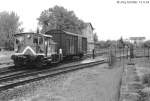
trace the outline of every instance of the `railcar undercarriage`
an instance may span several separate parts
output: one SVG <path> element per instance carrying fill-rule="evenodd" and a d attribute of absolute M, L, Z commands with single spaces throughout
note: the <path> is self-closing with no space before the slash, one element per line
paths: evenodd
<path fill-rule="evenodd" d="M 33 56 L 35 55 L 31 56 L 33 55 L 12 55 L 12 57 L 11 57 L 14 61 L 15 66 L 19 66 L 19 67 L 24 66 L 28 66 L 32 67 L 30 66 L 42 67 L 42 66 L 50 64 L 52 59 L 50 58 L 52 57 L 47 57 L 49 58 L 42 56 L 44 55 L 39 55 Z"/>

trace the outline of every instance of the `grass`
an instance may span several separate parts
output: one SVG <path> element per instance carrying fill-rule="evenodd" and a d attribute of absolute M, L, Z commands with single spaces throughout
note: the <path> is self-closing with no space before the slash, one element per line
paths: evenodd
<path fill-rule="evenodd" d="M 11 55 L 15 52 L 11 51 L 1 51 L 0 54 L 0 63 L 11 61 L 11 57 L 10 59 Z"/>
<path fill-rule="evenodd" d="M 130 76 L 131 75 L 135 75 L 134 78 L 129 82 L 133 82 L 135 81 L 140 83 L 138 84 L 132 84 L 129 89 L 131 91 L 133 89 L 134 89 L 133 93 L 134 92 L 138 94 L 137 99 L 136 101 L 150 101 L 150 92 L 146 92 L 144 91 L 145 87 L 147 90 L 147 86 L 149 89 L 150 85 L 150 73 L 149 75 L 150 68 L 149 70 L 150 64 L 146 58 L 140 58 L 138 59 L 133 59 L 134 64 L 135 62 L 135 67 L 134 65 L 130 71 L 128 72 L 132 73 L 130 75 L 129 74 L 128 73 L 128 77 L 132 77 Z M 136 74 L 137 72 L 135 71 L 138 71 L 142 73 L 143 74 L 144 72 L 144 75 L 138 75 Z M 136 69 L 133 68 L 137 67 L 136 68 Z M 131 72 L 132 70 L 134 72 Z"/>

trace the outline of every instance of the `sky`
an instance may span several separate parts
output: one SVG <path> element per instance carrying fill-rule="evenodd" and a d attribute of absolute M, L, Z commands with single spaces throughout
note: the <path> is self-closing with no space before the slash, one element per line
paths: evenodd
<path fill-rule="evenodd" d="M 116 40 L 122 37 L 125 39 L 131 37 L 146 37 L 146 39 L 150 39 L 150 1 L 146 0 L 142 0 L 143 1 L 147 1 L 147 3 L 140 3 L 137 1 L 142 1 L 140 0 L 1 0 L 0 7 L 0 12 L 5 11 L 14 11 L 19 17 L 20 15 L 20 20 L 22 23 L 22 27 L 26 28 L 25 29 L 24 31 L 28 31 L 33 30 L 34 32 L 37 28 L 37 23 L 38 23 L 37 19 L 40 15 L 43 10 L 46 10 L 55 6 L 55 5 L 62 6 L 67 9 L 69 10 L 73 10 L 78 18 L 82 19 L 85 22 L 91 22 L 92 26 L 95 28 L 94 32 L 96 32 L 99 40 Z M 132 3 L 128 1 L 134 1 L 138 3 Z M 119 3 L 116 2 L 119 1 Z"/>

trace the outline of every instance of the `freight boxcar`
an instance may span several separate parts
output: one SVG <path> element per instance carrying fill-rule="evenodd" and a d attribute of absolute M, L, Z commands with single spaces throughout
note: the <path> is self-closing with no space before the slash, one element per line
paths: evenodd
<path fill-rule="evenodd" d="M 59 50 L 62 49 L 63 58 L 65 59 L 66 58 L 70 58 L 68 59 L 75 57 L 73 56 L 77 56 L 81 58 L 82 57 L 87 53 L 87 38 L 85 36 L 69 32 L 62 30 L 49 30 L 51 31 L 47 31 L 46 34 L 51 35 L 53 40 L 53 41 L 57 43 L 57 48 L 56 50 L 58 54 L 59 52 Z"/>

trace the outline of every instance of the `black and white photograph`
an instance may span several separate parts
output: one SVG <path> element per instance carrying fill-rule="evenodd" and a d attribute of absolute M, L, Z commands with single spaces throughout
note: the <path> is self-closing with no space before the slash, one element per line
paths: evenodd
<path fill-rule="evenodd" d="M 150 101 L 150 0 L 1 0 L 0 3 L 0 101 Z"/>

